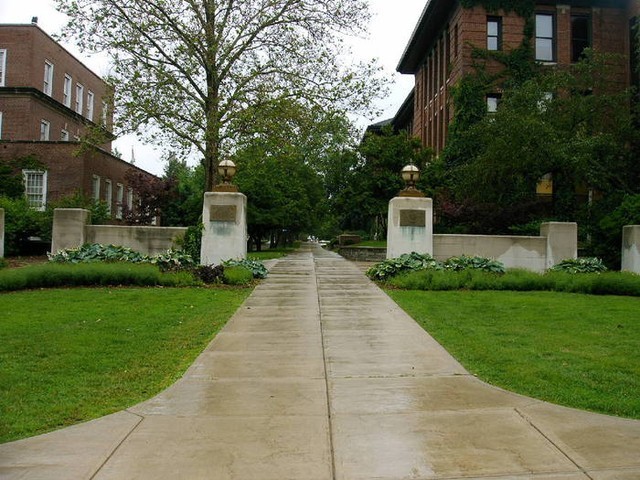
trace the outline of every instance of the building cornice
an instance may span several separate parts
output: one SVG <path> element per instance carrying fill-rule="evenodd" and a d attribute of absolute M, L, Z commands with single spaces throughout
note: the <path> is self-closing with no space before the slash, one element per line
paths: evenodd
<path fill-rule="evenodd" d="M 429 0 L 424 9 L 403 54 L 397 66 L 397 72 L 404 74 L 415 74 L 437 38 L 439 37 L 451 15 L 460 4 L 459 0 Z M 614 8 L 627 9 L 632 1 L 639 0 L 537 0 L 535 5 L 566 5 L 572 7 L 581 7 Z"/>
<path fill-rule="evenodd" d="M 108 140 L 114 140 L 116 137 L 108 130 L 83 116 L 39 90 L 32 87 L 0 87 L 0 97 L 21 96 L 25 96 L 33 98 L 43 103 L 49 107 L 72 119 L 92 128 L 101 129 L 105 134 Z"/>

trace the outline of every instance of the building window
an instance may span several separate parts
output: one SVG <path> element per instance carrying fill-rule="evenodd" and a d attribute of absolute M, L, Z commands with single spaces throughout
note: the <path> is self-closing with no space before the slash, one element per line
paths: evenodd
<path fill-rule="evenodd" d="M 490 114 L 494 114 L 497 112 L 501 99 L 501 95 L 499 94 L 489 94 L 486 98 L 487 112 Z"/>
<path fill-rule="evenodd" d="M 0 112 L 0 141 L 2 138 L 2 126 L 3 114 L 4 113 Z"/>
<path fill-rule="evenodd" d="M 25 193 L 27 201 L 30 207 L 37 210 L 44 211 L 46 204 L 47 178 L 47 171 L 27 170 L 23 170 L 23 174 L 25 187 Z"/>
<path fill-rule="evenodd" d="M 502 49 L 502 17 L 489 16 L 487 19 L 487 49 L 491 51 L 497 51 Z"/>
<path fill-rule="evenodd" d="M 118 219 L 122 219 L 123 217 L 123 210 L 124 192 L 124 188 L 122 184 L 118 183 L 116 189 L 116 218 Z"/>
<path fill-rule="evenodd" d="M 572 57 L 572 62 L 578 62 L 582 57 L 584 50 L 591 46 L 591 18 L 587 15 L 571 15 L 571 35 Z"/>
<path fill-rule="evenodd" d="M 83 112 L 83 105 L 84 89 L 83 85 L 77 83 L 76 88 L 75 110 L 76 113 L 82 114 Z"/>
<path fill-rule="evenodd" d="M 49 141 L 50 137 L 50 122 L 46 121 L 47 120 L 43 120 L 41 121 L 40 130 L 40 141 Z"/>
<path fill-rule="evenodd" d="M 0 87 L 1 87 L 5 86 L 6 66 L 7 50 L 5 49 L 0 49 Z"/>
<path fill-rule="evenodd" d="M 48 61 L 45 61 L 44 70 L 44 82 L 43 89 L 44 93 L 50 96 L 52 95 L 52 90 L 54 70 L 54 65 Z"/>
<path fill-rule="evenodd" d="M 630 52 L 640 52 L 640 39 L 637 35 L 640 28 L 640 16 L 636 16 L 630 20 L 629 24 Z M 631 59 L 630 60 L 631 82 L 633 86 L 640 87 L 640 74 L 639 55 L 630 55 Z M 636 98 L 640 100 L 640 94 L 636 93 Z"/>
<path fill-rule="evenodd" d="M 108 111 L 108 103 L 103 101 L 102 103 L 101 120 L 102 126 L 106 127 L 107 125 Z"/>
<path fill-rule="evenodd" d="M 127 206 L 128 210 L 133 211 L 133 198 L 134 200 L 133 190 L 132 188 L 128 188 L 127 193 Z"/>
<path fill-rule="evenodd" d="M 67 74 L 66 73 L 64 78 L 63 95 L 63 103 L 66 107 L 70 107 L 71 105 L 72 87 L 72 77 Z"/>
<path fill-rule="evenodd" d="M 535 50 L 536 60 L 546 62 L 551 62 L 555 61 L 555 23 L 553 14 L 541 14 L 536 14 L 536 39 Z"/>
<path fill-rule="evenodd" d="M 105 181 L 105 199 L 107 211 L 108 214 L 111 215 L 112 209 L 112 184 L 111 180 L 107 179 Z"/>
<path fill-rule="evenodd" d="M 69 133 L 68 131 L 63 129 L 62 131 L 61 129 L 61 141 L 69 141 Z"/>
<path fill-rule="evenodd" d="M 87 96 L 87 118 L 91 121 L 93 121 L 94 113 L 94 94 L 92 91 L 88 91 Z"/>
<path fill-rule="evenodd" d="M 92 180 L 92 199 L 99 203 L 100 200 L 100 177 L 96 175 L 93 175 Z"/>

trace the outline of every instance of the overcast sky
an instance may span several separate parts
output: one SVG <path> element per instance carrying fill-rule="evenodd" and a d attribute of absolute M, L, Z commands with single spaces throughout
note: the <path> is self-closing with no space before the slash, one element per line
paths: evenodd
<path fill-rule="evenodd" d="M 395 79 L 390 96 L 380 101 L 380 107 L 385 111 L 379 118 L 371 119 L 371 123 L 393 116 L 410 91 L 413 85 L 413 77 L 395 73 L 395 69 L 424 7 L 428 0 L 369 0 L 373 16 L 370 28 L 369 38 L 354 40 L 354 55 L 359 59 L 367 59 L 377 57 L 387 73 Z M 30 23 L 32 17 L 37 16 L 39 26 L 49 34 L 57 33 L 65 21 L 65 16 L 56 11 L 52 0 L 0 0 L 0 23 Z M 124 159 L 131 160 L 132 147 L 135 151 L 136 165 L 157 174 L 161 174 L 164 166 L 160 159 L 160 153 L 150 146 L 143 145 L 134 137 L 127 136 L 117 140 L 114 145 L 122 154 Z M 108 69 L 104 59 L 81 54 L 73 44 L 63 44 L 67 49 L 98 74 L 102 76 L 106 74 Z"/>

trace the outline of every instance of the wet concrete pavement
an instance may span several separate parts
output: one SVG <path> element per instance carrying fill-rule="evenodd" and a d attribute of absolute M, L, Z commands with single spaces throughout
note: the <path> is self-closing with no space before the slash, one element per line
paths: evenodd
<path fill-rule="evenodd" d="M 274 264 L 268 279 L 259 286 L 178 383 L 149 401 L 113 415 L 56 432 L 0 446 L 0 479 L 170 479 L 271 480 L 448 479 L 623 480 L 640 479 L 640 421 L 620 419 L 559 407 L 490 387 L 471 375 L 352 264 L 313 245 Z"/>

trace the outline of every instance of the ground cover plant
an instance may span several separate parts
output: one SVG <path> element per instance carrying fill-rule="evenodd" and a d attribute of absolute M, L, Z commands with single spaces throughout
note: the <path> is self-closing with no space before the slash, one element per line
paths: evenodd
<path fill-rule="evenodd" d="M 143 288 L 81 288 L 5 293 L 1 295 L 0 330 L 0 443 L 41 433 L 118 411 L 151 397 L 175 382 L 231 316 L 250 292 L 248 288 Z"/>
<path fill-rule="evenodd" d="M 640 349 L 640 298 L 583 295 L 549 292 L 515 292 L 471 291 L 435 292 L 393 290 L 386 292 L 471 372 L 487 382 L 515 392 L 567 406 L 631 418 L 640 418 L 640 359 L 637 354 Z"/>

